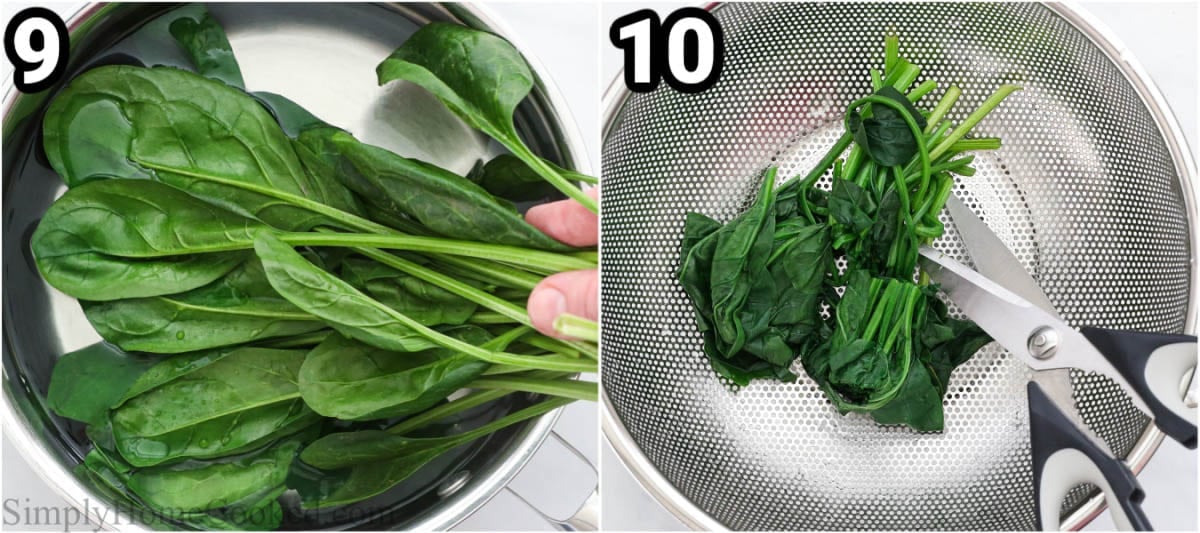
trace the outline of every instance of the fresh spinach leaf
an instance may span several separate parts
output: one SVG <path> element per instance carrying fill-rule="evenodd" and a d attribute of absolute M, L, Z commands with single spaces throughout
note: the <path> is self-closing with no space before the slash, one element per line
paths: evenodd
<path fill-rule="evenodd" d="M 134 470 L 128 476 L 127 486 L 144 502 L 154 508 L 173 512 L 206 511 L 228 506 L 232 502 L 269 493 L 284 483 L 290 465 L 307 436 L 302 433 L 254 451 L 217 460 L 189 461 L 168 465 Z"/>
<path fill-rule="evenodd" d="M 478 377 L 491 365 L 473 357 L 442 348 L 435 348 L 418 352 L 397 353 L 379 349 L 334 334 L 306 356 L 299 375 L 299 387 L 305 402 L 322 415 L 347 420 L 365 420 L 405 416 L 431 407 Z M 444 333 L 462 341 L 484 346 L 492 336 L 481 328 L 470 326 L 460 326 Z"/>
<path fill-rule="evenodd" d="M 220 279 L 202 287 L 178 294 L 100 302 L 81 302 L 88 320 L 103 338 L 128 350 L 169 354 L 242 344 L 255 341 L 304 334 L 328 327 L 316 317 L 302 311 L 278 295 L 268 282 L 259 261 L 249 259 Z"/>
<path fill-rule="evenodd" d="M 44 148 L 51 165 L 70 187 L 99 178 L 135 178 L 161 180 L 215 204 L 286 230 L 306 229 L 332 222 L 310 210 L 226 182 L 282 192 L 333 206 L 302 166 L 289 140 L 269 113 L 256 100 L 235 87 L 186 71 L 166 67 L 146 68 L 119 65 L 94 68 L 75 78 L 52 102 L 43 121 Z"/>
<path fill-rule="evenodd" d="M 529 224 L 515 211 L 499 203 L 486 191 L 462 177 L 431 164 L 399 156 L 389 151 L 362 143 L 345 133 L 336 133 L 331 137 L 338 151 L 352 168 L 339 167 L 338 176 L 346 186 L 364 197 L 372 199 L 377 206 L 411 217 L 435 232 L 450 237 L 550 250 L 566 250 L 570 249 Z"/>
<path fill-rule="evenodd" d="M 169 27 L 169 31 L 176 41 L 188 54 L 198 73 L 204 76 L 222 81 L 232 86 L 240 88 L 245 87 L 241 72 L 231 46 L 222 27 L 209 13 L 205 12 L 198 19 L 184 16 L 174 20 Z"/>
<path fill-rule="evenodd" d="M 475 169 L 467 175 L 467 179 L 479 185 L 488 192 L 498 197 L 513 201 L 526 201 L 547 199 L 557 191 L 535 171 L 520 159 L 510 154 L 501 154 Z M 566 173 L 561 169 L 556 169 L 561 173 Z"/>
<path fill-rule="evenodd" d="M 108 411 L 122 402 L 126 394 L 142 374 L 158 363 L 160 359 L 148 356 L 129 354 L 108 343 L 98 343 L 62 356 L 56 363 L 51 378 L 47 395 L 48 406 L 58 415 L 91 424 L 102 424 L 106 418 Z"/>
<path fill-rule="evenodd" d="M 352 258 L 343 263 L 340 273 L 343 279 L 356 288 L 364 291 L 376 300 L 425 325 L 457 325 L 466 323 L 477 310 L 477 304 L 437 286 L 376 262 Z"/>
<path fill-rule="evenodd" d="M 240 348 L 213 363 L 200 367 L 129 399 L 112 413 L 113 436 L 122 456 L 134 466 L 150 466 L 181 457 L 216 457 L 263 439 L 284 428 L 294 431 L 315 422 L 317 418 L 300 400 L 297 377 L 305 356 L 303 351 Z"/>
<path fill-rule="evenodd" d="M 301 493 L 303 507 L 313 509 L 358 502 L 382 493 L 412 475 L 429 462 L 452 449 L 510 426 L 541 415 L 567 404 L 570 400 L 554 398 L 536 404 L 474 429 L 452 436 L 433 438 L 406 437 L 383 431 L 363 431 L 335 433 L 323 437 L 305 448 L 301 455 L 301 461 L 323 469 L 350 469 L 346 475 L 338 479 L 338 485 L 326 491 L 315 493 Z"/>
<path fill-rule="evenodd" d="M 272 286 L 284 297 L 302 309 L 324 319 L 330 326 L 348 336 L 377 347 L 392 351 L 415 352 L 438 346 L 469 354 L 487 362 L 537 369 L 571 371 L 587 371 L 593 366 L 591 362 L 558 355 L 550 355 L 533 357 L 487 350 L 452 338 L 427 327 L 365 295 L 343 280 L 314 266 L 279 238 L 267 232 L 262 232 L 255 241 L 255 250 L 265 269 Z"/>
<path fill-rule="evenodd" d="M 596 201 L 579 189 L 527 147 L 516 130 L 513 117 L 519 103 L 527 97 L 534 85 L 533 75 L 523 57 L 510 43 L 495 35 L 454 24 L 436 22 L 424 25 L 376 68 L 380 85 L 395 80 L 405 80 L 422 86 L 468 124 L 490 136 L 536 171 L 553 186 L 594 212 L 599 211 Z"/>
<path fill-rule="evenodd" d="M 176 293 L 193 289 L 210 283 L 237 267 L 247 256 L 247 252 L 228 248 L 231 237 L 252 241 L 252 233 L 265 225 L 200 200 L 165 184 L 124 180 L 101 180 L 72 188 L 50 207 L 32 236 L 31 247 L 40 272 L 48 283 L 67 294 L 81 299 L 102 301 Z"/>

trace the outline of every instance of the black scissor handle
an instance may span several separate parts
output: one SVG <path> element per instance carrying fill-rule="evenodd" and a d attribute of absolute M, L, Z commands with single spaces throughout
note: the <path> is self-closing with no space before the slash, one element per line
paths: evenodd
<path fill-rule="evenodd" d="M 1078 429 L 1054 404 L 1036 382 L 1030 382 L 1027 387 L 1030 418 L 1031 443 L 1034 477 L 1034 493 L 1037 509 L 1038 529 L 1045 531 L 1059 531 L 1061 503 L 1070 490 L 1081 483 L 1090 483 L 1102 489 L 1117 528 L 1125 530 L 1148 531 L 1153 529 L 1140 506 L 1145 495 L 1132 472 L 1122 461 L 1115 459 L 1107 449 L 1102 449 Z"/>
<path fill-rule="evenodd" d="M 1191 335 L 1151 333 L 1084 327 L 1079 330 L 1130 384 L 1151 410 L 1157 427 L 1172 438 L 1190 449 L 1195 449 L 1197 444 L 1196 408 L 1185 405 L 1180 389 L 1181 382 L 1188 368 L 1195 368 L 1197 363 L 1197 338 Z"/>

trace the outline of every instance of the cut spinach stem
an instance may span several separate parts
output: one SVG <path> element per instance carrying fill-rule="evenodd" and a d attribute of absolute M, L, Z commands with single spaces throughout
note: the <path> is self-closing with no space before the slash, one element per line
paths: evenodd
<path fill-rule="evenodd" d="M 916 102 L 924 96 L 937 88 L 937 83 L 933 80 L 927 80 L 916 87 L 906 95 L 910 102 Z"/>
<path fill-rule="evenodd" d="M 945 138 L 934 148 L 930 152 L 929 157 L 935 159 L 941 156 L 953 145 L 964 137 L 975 126 L 994 109 L 1009 95 L 1021 89 L 1021 87 L 1013 85 L 1002 85 L 977 108 L 960 124 L 949 132 Z"/>
<path fill-rule="evenodd" d="M 597 323 L 579 316 L 567 313 L 562 313 L 554 320 L 553 325 L 554 329 L 560 334 L 579 339 L 594 342 L 598 342 L 599 338 L 599 328 Z"/>
<path fill-rule="evenodd" d="M 961 90 L 958 86 L 951 85 L 945 92 L 942 97 L 930 113 L 927 119 L 927 125 L 925 133 L 929 133 L 933 131 L 953 106 L 961 94 Z"/>

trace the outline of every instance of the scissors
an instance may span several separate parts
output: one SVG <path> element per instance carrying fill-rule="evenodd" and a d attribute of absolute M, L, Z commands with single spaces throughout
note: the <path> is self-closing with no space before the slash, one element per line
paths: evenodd
<path fill-rule="evenodd" d="M 1197 348 L 1195 336 L 1125 331 L 1086 327 L 1076 330 L 1063 321 L 1042 289 L 1002 241 L 966 205 L 952 195 L 945 204 L 966 248 L 979 270 L 973 270 L 926 245 L 920 250 L 922 268 L 957 306 L 993 339 L 1036 372 L 1027 387 L 1028 394 L 1038 527 L 1044 530 L 1058 530 L 1060 505 L 1069 490 L 1080 483 L 1089 482 L 1102 489 L 1116 525 L 1123 530 L 1151 530 L 1140 504 L 1144 495 L 1132 472 L 1084 422 L 1075 403 L 1068 371 L 1073 368 L 1102 374 L 1117 383 L 1140 411 L 1152 418 L 1157 428 L 1189 449 L 1196 449 L 1196 382 Z"/>

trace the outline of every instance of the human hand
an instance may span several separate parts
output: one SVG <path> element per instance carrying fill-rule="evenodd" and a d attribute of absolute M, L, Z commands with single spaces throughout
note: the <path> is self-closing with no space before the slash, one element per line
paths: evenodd
<path fill-rule="evenodd" d="M 553 322 L 561 313 L 568 313 L 594 321 L 598 319 L 599 303 L 599 275 L 597 269 L 557 273 L 544 279 L 532 291 L 527 302 L 527 312 L 534 327 L 543 334 L 558 338 L 565 337 L 554 330 Z M 532 207 L 525 215 L 528 222 L 556 240 L 572 246 L 594 246 L 598 243 L 599 217 L 574 200 L 563 200 Z M 587 193 L 594 198 L 599 198 L 599 189 L 593 188 Z"/>

